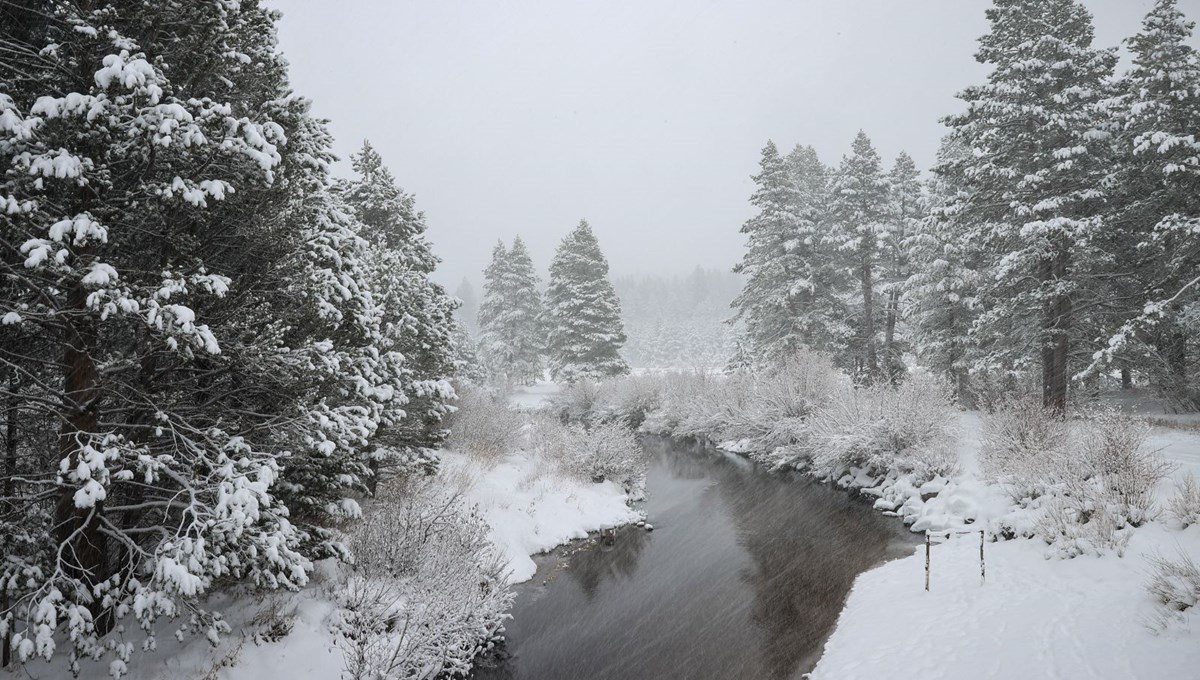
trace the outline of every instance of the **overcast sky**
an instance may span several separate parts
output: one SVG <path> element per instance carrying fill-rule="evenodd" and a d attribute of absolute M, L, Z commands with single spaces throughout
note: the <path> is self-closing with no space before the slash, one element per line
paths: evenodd
<path fill-rule="evenodd" d="M 296 90 L 313 99 L 316 113 L 329 119 L 343 159 L 369 138 L 427 216 L 430 237 L 443 262 L 437 277 L 453 288 L 464 275 L 478 285 L 494 242 L 519 234 L 529 243 L 538 268 L 545 273 L 557 241 L 583 217 L 589 220 L 616 273 L 685 273 L 697 265 L 728 268 L 740 258 L 743 241 L 738 229 L 751 212 L 747 202 L 761 147 L 769 137 L 785 150 L 797 143 L 812 144 L 827 163 L 837 163 L 858 129 L 866 130 L 887 162 L 906 149 L 924 170 L 932 160 L 942 130 L 938 118 L 959 108 L 953 94 L 984 76 L 973 56 L 977 39 L 986 29 L 986 0 L 596 0 L 490 1 L 438 0 L 272 0 L 285 13 L 279 31 Z M 1085 0 L 1096 19 L 1098 45 L 1114 46 L 1136 29 L 1153 0 Z M 1192 18 L 1200 18 L 1200 0 L 1179 3 Z"/>

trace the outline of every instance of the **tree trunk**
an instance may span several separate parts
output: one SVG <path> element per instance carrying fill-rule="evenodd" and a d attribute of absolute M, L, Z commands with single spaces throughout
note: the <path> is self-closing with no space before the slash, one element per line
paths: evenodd
<path fill-rule="evenodd" d="M 1050 332 L 1049 340 L 1043 352 L 1043 377 L 1047 380 L 1044 389 L 1044 405 L 1063 416 L 1066 412 L 1069 382 L 1069 337 L 1071 325 L 1072 302 L 1068 295 L 1059 293 L 1051 299 L 1050 308 L 1051 313 L 1046 321 Z M 1050 264 L 1050 281 L 1064 281 L 1069 273 L 1069 252 L 1065 246 L 1061 245 Z"/>
<path fill-rule="evenodd" d="M 901 361 L 895 346 L 895 330 L 898 318 L 899 296 L 899 291 L 897 287 L 893 287 L 889 292 L 885 322 L 884 359 L 886 372 L 890 383 L 894 385 L 899 382 L 900 374 L 899 365 Z"/>
<path fill-rule="evenodd" d="M 1121 389 L 1126 391 L 1131 390 L 1133 386 L 1131 369 L 1127 366 L 1122 366 L 1120 370 L 1121 380 Z"/>
<path fill-rule="evenodd" d="M 78 282 L 68 294 L 68 314 L 73 316 L 65 324 L 64 351 L 64 412 L 59 437 L 60 457 L 68 462 L 68 469 L 74 469 L 81 463 L 83 448 L 98 428 L 98 372 L 92 352 L 98 342 L 95 322 L 86 307 L 87 291 Z M 62 485 L 56 507 L 56 539 L 60 545 L 65 545 L 63 570 L 71 577 L 78 579 L 91 588 L 107 579 L 109 575 L 107 536 L 100 530 L 103 502 L 98 500 L 92 507 L 78 508 L 74 499 L 77 488 L 72 485 Z M 112 628 L 112 620 L 97 597 L 89 606 L 98 633 L 102 635 Z"/>
<path fill-rule="evenodd" d="M 873 294 L 873 273 L 870 260 L 865 254 L 861 261 L 860 270 L 861 287 L 863 298 L 863 321 L 862 326 L 864 338 L 865 370 L 867 383 L 873 383 L 878 378 L 879 372 L 878 356 L 876 342 L 873 309 L 874 305 Z"/>

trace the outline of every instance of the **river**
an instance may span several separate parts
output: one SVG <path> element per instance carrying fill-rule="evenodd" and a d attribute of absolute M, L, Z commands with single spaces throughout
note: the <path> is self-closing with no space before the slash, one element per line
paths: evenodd
<path fill-rule="evenodd" d="M 620 530 L 610 544 L 594 541 L 539 558 L 538 575 L 520 586 L 502 650 L 470 676 L 475 680 L 545 680 L 790 679 L 812 670 L 857 574 L 885 560 L 909 554 L 917 541 L 895 519 L 884 517 L 862 502 L 798 474 L 771 474 L 745 460 L 700 446 L 649 437 L 645 442 L 650 458 L 645 509 L 654 532 L 632 527 Z"/>

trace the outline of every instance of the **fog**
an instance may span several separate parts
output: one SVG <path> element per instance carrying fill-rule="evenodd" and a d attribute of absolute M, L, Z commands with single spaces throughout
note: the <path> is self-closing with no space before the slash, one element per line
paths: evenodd
<path fill-rule="evenodd" d="M 887 163 L 904 149 L 927 169 L 942 133 L 939 118 L 958 109 L 955 92 L 985 75 L 973 58 L 977 37 L 985 31 L 987 0 L 761 0 L 685 2 L 598 1 L 424 2 L 381 0 L 275 0 L 282 12 L 281 39 L 298 92 L 313 99 L 316 113 L 329 118 L 342 158 L 369 138 L 426 214 L 431 238 L 443 262 L 437 277 L 452 287 L 465 275 L 478 282 L 495 240 L 523 236 L 543 272 L 559 238 L 582 218 L 589 219 L 616 274 L 686 272 L 698 265 L 727 269 L 741 257 L 740 224 L 752 213 L 748 202 L 760 149 L 769 137 L 785 150 L 797 143 L 812 144 L 828 164 L 840 159 L 858 128 L 867 131 Z M 1151 0 L 1088 0 L 1095 17 L 1098 45 L 1115 45 L 1135 31 Z M 1181 9 L 1200 18 L 1200 0 L 1183 0 Z"/>

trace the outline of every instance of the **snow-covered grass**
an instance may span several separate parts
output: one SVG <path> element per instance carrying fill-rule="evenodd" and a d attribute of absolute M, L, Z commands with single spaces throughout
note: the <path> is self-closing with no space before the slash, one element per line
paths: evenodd
<path fill-rule="evenodd" d="M 1157 524 L 1135 531 L 1125 557 L 1047 559 L 1045 543 L 1037 539 L 1020 539 L 986 544 L 987 580 L 980 583 L 978 535 L 966 535 L 933 548 L 931 590 L 924 591 L 924 552 L 874 568 L 859 577 L 811 679 L 816 680 L 874 680 L 878 678 L 975 678 L 993 680 L 1052 678 L 1060 680 L 1195 678 L 1200 667 L 1200 621 L 1193 612 L 1179 625 L 1157 629 L 1162 609 L 1144 587 L 1156 551 L 1175 555 L 1179 546 L 1193 555 L 1200 554 L 1200 527 L 1177 533 Z"/>

